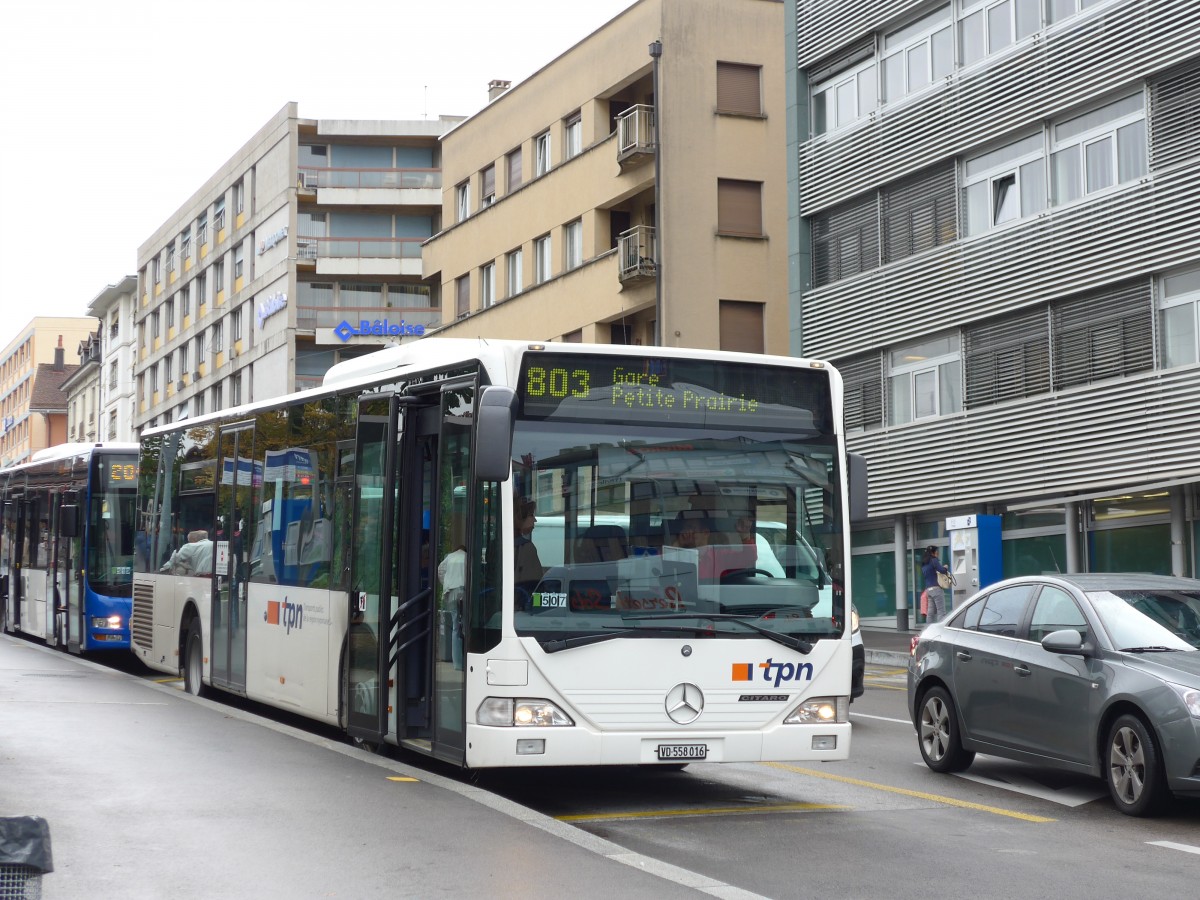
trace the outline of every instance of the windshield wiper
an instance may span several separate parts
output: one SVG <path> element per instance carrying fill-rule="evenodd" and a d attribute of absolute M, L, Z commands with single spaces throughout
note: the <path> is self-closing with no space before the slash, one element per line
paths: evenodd
<path fill-rule="evenodd" d="M 1153 646 L 1147 646 L 1122 648 L 1121 652 L 1137 653 L 1152 652 L 1179 652 L 1179 648 L 1157 645 Z"/>
<path fill-rule="evenodd" d="M 676 625 L 651 629 L 639 628 L 619 628 L 606 633 L 582 635 L 564 639 L 539 642 L 545 652 L 550 653 L 606 641 L 615 638 L 635 634 L 644 636 L 658 632 L 671 633 L 682 633 L 705 636 L 713 636 L 714 632 L 710 629 L 702 626 L 680 626 Z M 603 626 L 607 628 L 612 626 Z"/>
<path fill-rule="evenodd" d="M 651 613 L 638 615 L 622 615 L 623 621 L 644 621 L 694 618 L 719 621 L 731 621 L 743 626 L 772 640 L 806 655 L 813 650 L 811 642 L 765 628 L 748 621 L 747 617 L 734 614 L 674 613 L 666 614 Z"/>

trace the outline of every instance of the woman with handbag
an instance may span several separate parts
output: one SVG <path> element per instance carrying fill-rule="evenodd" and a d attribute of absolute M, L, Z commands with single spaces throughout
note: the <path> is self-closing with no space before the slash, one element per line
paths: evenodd
<path fill-rule="evenodd" d="M 928 607 L 927 622 L 931 623 L 939 621 L 946 612 L 943 584 L 953 585 L 953 577 L 948 569 L 938 558 L 939 549 L 932 545 L 926 549 L 922 562 L 922 573 L 924 586 L 928 599 Z"/>

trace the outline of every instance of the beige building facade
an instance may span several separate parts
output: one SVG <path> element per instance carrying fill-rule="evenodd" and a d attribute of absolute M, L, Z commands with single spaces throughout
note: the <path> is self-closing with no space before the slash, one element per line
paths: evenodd
<path fill-rule="evenodd" d="M 771 0 L 641 0 L 515 87 L 493 82 L 495 99 L 443 137 L 442 230 L 425 244 L 425 275 L 441 289 L 442 324 L 438 336 L 655 344 L 764 352 L 788 352 L 786 146 L 782 3 Z"/>
<path fill-rule="evenodd" d="M 65 349 L 70 348 L 73 357 L 79 345 L 94 336 L 97 325 L 96 319 L 84 317 L 34 317 L 0 353 L 0 468 L 27 461 L 38 451 L 65 439 L 65 409 L 45 401 L 53 376 L 50 372 L 43 379 L 39 393 L 39 365 L 51 370 L 56 364 L 63 373 Z M 63 423 L 52 422 L 52 417 L 61 415 Z M 64 434 L 54 434 L 55 427 Z"/>

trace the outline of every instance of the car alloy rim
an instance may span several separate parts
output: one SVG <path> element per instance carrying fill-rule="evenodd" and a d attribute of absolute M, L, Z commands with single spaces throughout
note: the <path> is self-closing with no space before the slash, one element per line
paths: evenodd
<path fill-rule="evenodd" d="M 941 702 L 940 698 L 935 697 L 927 701 L 922 710 L 920 733 L 922 744 L 927 756 L 935 761 L 941 759 L 945 755 L 949 742 L 949 718 L 946 706 Z"/>
<path fill-rule="evenodd" d="M 1145 759 L 1141 742 L 1132 728 L 1123 727 L 1114 735 L 1110 756 L 1110 776 L 1117 794 L 1125 804 L 1136 803 L 1144 788 Z"/>

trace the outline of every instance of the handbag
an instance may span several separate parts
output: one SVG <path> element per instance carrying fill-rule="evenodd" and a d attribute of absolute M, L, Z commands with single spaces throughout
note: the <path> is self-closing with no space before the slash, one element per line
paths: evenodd
<path fill-rule="evenodd" d="M 944 589 L 953 587 L 956 583 L 952 574 L 942 572 L 938 571 L 937 574 L 938 585 Z"/>
<path fill-rule="evenodd" d="M 928 589 L 922 591 L 920 598 L 920 612 L 923 616 L 928 614 Z"/>

